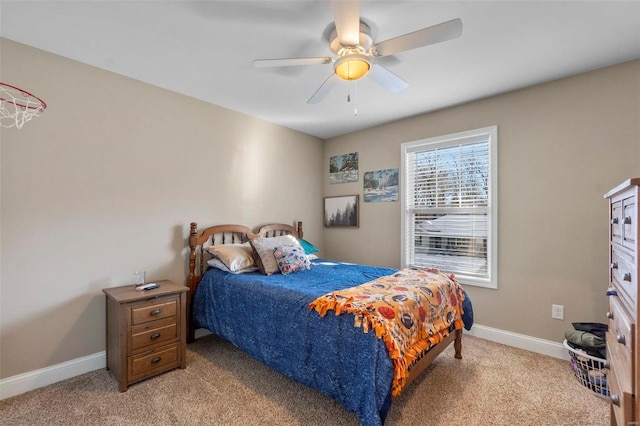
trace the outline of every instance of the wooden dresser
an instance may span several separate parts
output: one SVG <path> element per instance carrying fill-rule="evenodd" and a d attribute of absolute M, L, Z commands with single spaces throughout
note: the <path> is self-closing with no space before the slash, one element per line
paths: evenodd
<path fill-rule="evenodd" d="M 177 367 L 186 368 L 186 294 L 188 288 L 167 280 L 156 281 L 160 288 L 139 291 L 132 285 L 103 289 L 106 296 L 107 332 L 107 368 L 112 371 L 119 383 L 120 392 L 125 392 L 130 384 Z"/>
<path fill-rule="evenodd" d="M 638 270 L 638 248 L 637 203 L 640 199 L 640 177 L 625 181 L 604 195 L 609 201 L 609 231 L 610 241 L 609 259 L 610 263 L 609 286 L 609 309 L 607 313 L 609 329 L 607 336 L 607 359 L 610 369 L 607 377 L 609 386 L 611 402 L 611 424 L 620 426 L 637 425 L 640 418 L 638 399 L 638 388 L 640 381 L 640 364 L 638 358 L 637 335 L 638 313 Z"/>

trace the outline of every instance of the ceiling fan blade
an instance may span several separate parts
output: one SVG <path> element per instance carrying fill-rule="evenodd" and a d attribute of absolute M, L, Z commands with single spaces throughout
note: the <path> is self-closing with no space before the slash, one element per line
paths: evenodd
<path fill-rule="evenodd" d="M 272 59 L 258 59 L 253 61 L 255 68 L 274 67 L 280 67 L 295 66 L 304 65 L 327 64 L 332 62 L 332 58 L 328 57 L 311 57 L 307 58 L 294 58 Z"/>
<path fill-rule="evenodd" d="M 359 5 L 359 1 L 353 0 L 330 0 L 330 4 L 333 12 L 335 24 L 339 42 L 345 46 L 355 46 L 359 44 L 360 40 L 360 26 Z"/>
<path fill-rule="evenodd" d="M 409 85 L 408 83 L 387 69 L 382 66 L 378 64 L 373 64 L 371 69 L 368 74 L 379 84 L 387 90 L 392 93 L 396 94 L 406 89 Z"/>
<path fill-rule="evenodd" d="M 375 44 L 371 50 L 373 56 L 384 56 L 391 55 L 408 50 L 442 42 L 460 37 L 462 33 L 462 21 L 458 18 L 453 20 L 442 23 L 400 36 Z"/>
<path fill-rule="evenodd" d="M 341 79 L 333 72 L 317 90 L 307 102 L 307 104 L 315 104 L 321 102 L 325 97 L 333 88 L 339 81 Z"/>

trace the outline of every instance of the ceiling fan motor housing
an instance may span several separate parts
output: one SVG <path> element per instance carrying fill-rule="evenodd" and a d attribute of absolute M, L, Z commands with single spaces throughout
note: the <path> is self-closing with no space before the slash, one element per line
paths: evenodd
<path fill-rule="evenodd" d="M 360 20 L 359 44 L 356 46 L 347 46 L 341 45 L 338 39 L 337 31 L 335 28 L 330 32 L 329 39 L 329 48 L 336 56 L 341 56 L 350 52 L 354 53 L 355 50 L 360 51 L 357 53 L 366 53 L 373 43 L 371 35 L 371 28 L 367 24 Z M 349 51 L 344 50 L 349 49 Z"/>

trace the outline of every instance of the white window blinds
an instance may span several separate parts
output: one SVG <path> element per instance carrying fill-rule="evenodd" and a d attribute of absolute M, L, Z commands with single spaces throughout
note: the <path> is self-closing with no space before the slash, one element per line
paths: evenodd
<path fill-rule="evenodd" d="M 403 206 L 404 210 L 403 231 L 403 259 L 406 266 L 435 267 L 445 272 L 454 273 L 460 280 L 492 287 L 492 249 L 495 244 L 492 237 L 492 176 L 492 143 L 491 132 L 481 130 L 429 140 L 403 144 Z"/>

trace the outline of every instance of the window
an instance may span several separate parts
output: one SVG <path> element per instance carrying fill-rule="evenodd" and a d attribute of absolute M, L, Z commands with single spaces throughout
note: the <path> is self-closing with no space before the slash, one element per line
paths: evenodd
<path fill-rule="evenodd" d="M 453 273 L 461 283 L 497 289 L 497 126 L 431 138 L 402 144 L 401 202 L 403 210 L 402 219 L 402 266 L 436 267 L 444 272 Z"/>

